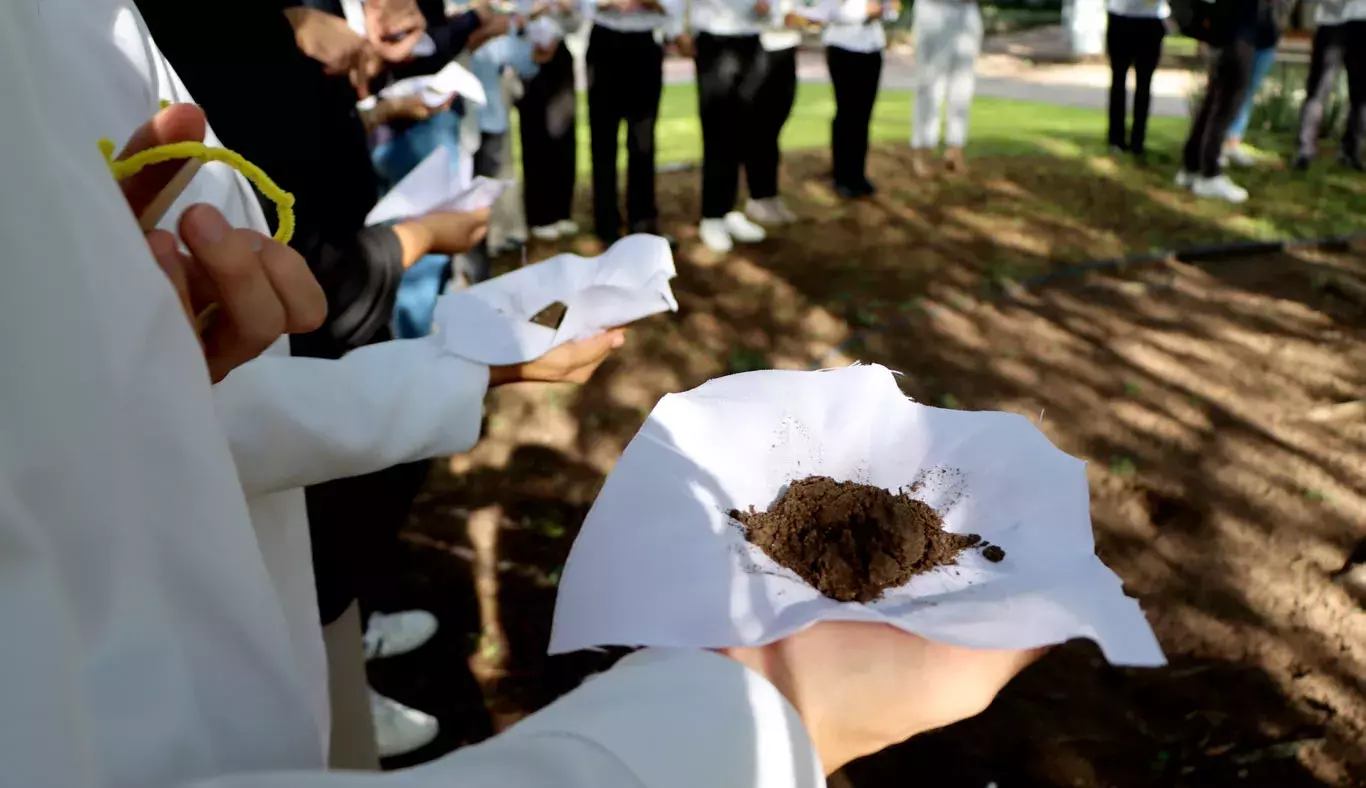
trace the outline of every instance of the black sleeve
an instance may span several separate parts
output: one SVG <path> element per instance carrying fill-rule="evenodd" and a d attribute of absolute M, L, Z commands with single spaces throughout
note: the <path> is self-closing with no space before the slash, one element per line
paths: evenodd
<path fill-rule="evenodd" d="M 398 287 L 403 275 L 402 246 L 396 234 L 388 225 L 363 228 L 351 241 L 339 245 L 322 240 L 315 244 L 308 262 L 328 299 L 328 317 L 322 328 L 305 335 L 296 335 L 290 339 L 293 354 L 321 358 L 338 358 L 353 349 L 390 337 L 389 329 Z"/>
<path fill-rule="evenodd" d="M 470 36 L 481 24 L 478 13 L 470 11 L 448 18 L 442 16 L 436 21 L 428 20 L 428 32 L 436 46 L 434 54 L 402 63 L 390 65 L 372 86 L 372 90 L 377 90 L 395 80 L 436 73 L 454 58 L 463 52 Z"/>

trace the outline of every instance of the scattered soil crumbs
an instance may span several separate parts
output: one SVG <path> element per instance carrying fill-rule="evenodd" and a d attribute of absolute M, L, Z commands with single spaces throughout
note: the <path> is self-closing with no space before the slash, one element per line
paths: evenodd
<path fill-rule="evenodd" d="M 568 307 L 563 303 L 556 301 L 547 306 L 530 318 L 530 322 L 554 329 L 558 329 L 564 317 Z"/>
<path fill-rule="evenodd" d="M 730 515 L 744 525 L 748 539 L 778 563 L 791 570 L 823 594 L 838 601 L 875 601 L 886 589 L 903 585 L 913 576 L 956 561 L 959 552 L 980 543 L 978 535 L 959 535 L 944 531 L 940 514 L 923 502 L 910 497 L 907 492 L 895 493 L 870 485 L 836 481 L 828 477 L 814 476 L 794 482 L 767 512 L 733 510 Z M 996 559 L 1004 557 L 1003 549 L 992 546 Z"/>

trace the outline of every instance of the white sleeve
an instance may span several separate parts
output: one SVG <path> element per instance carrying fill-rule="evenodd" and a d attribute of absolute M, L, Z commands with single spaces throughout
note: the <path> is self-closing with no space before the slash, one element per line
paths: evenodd
<path fill-rule="evenodd" d="M 553 704 L 486 743 L 463 749 L 422 767 L 380 775 L 344 774 L 266 774 L 225 777 L 193 784 L 192 788 L 519 788 L 825 788 L 823 766 L 795 709 L 767 680 L 731 659 L 708 651 L 663 649 L 635 653 Z"/>
<path fill-rule="evenodd" d="M 372 472 L 400 463 L 467 451 L 478 439 L 489 368 L 445 353 L 434 338 L 389 341 L 360 348 L 337 360 L 266 355 L 241 366 L 213 388 L 220 423 L 229 440 L 243 488 L 251 496 Z"/>

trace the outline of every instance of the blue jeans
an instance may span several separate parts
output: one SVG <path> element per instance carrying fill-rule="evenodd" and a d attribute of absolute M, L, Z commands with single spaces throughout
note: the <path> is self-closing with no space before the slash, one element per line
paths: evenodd
<path fill-rule="evenodd" d="M 1276 46 L 1258 50 L 1254 57 L 1249 85 L 1242 105 L 1229 128 L 1226 135 L 1227 139 L 1242 139 L 1245 135 L 1257 94 L 1263 81 L 1274 64 L 1276 53 Z"/>
<path fill-rule="evenodd" d="M 372 152 L 374 167 L 390 188 L 438 147 L 447 147 L 450 151 L 453 168 L 458 161 L 460 116 L 449 110 L 412 126 L 399 135 L 378 145 Z M 393 316 L 393 330 L 397 338 L 416 338 L 430 333 L 436 301 L 451 277 L 451 257 L 444 255 L 425 255 L 405 272 L 398 289 Z"/>

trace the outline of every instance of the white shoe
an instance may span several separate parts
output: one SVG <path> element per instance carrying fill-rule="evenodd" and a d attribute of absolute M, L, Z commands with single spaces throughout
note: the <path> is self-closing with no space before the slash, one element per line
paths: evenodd
<path fill-rule="evenodd" d="M 1176 175 L 1174 179 L 1174 184 L 1180 188 L 1190 188 L 1194 182 L 1199 176 L 1195 173 L 1181 169 Z"/>
<path fill-rule="evenodd" d="M 1249 168 L 1254 166 L 1258 163 L 1258 159 L 1247 146 L 1241 144 L 1224 151 L 1224 160 L 1238 167 L 1245 168 Z"/>
<path fill-rule="evenodd" d="M 699 238 L 712 252 L 725 253 L 732 251 L 733 245 L 731 236 L 727 229 L 727 223 L 725 219 L 703 219 L 699 227 Z"/>
<path fill-rule="evenodd" d="M 578 224 L 571 219 L 565 219 L 558 222 L 553 225 L 561 237 L 574 236 L 579 234 L 580 228 Z"/>
<path fill-rule="evenodd" d="M 410 610 L 391 614 L 373 613 L 369 618 L 363 637 L 365 658 L 372 659 L 393 656 L 411 652 L 428 642 L 438 630 L 438 621 L 434 615 L 424 610 Z"/>
<path fill-rule="evenodd" d="M 1226 175 L 1221 175 L 1212 178 L 1200 177 L 1196 178 L 1192 185 L 1192 191 L 1196 196 L 1221 199 L 1236 204 L 1244 203 L 1248 198 L 1249 194 L 1246 189 L 1238 186 Z"/>
<path fill-rule="evenodd" d="M 725 228 L 729 235 L 734 241 L 742 243 L 755 243 L 763 241 L 766 237 L 766 233 L 763 227 L 749 220 L 742 212 L 732 211 L 724 217 Z"/>
<path fill-rule="evenodd" d="M 531 228 L 531 236 L 539 240 L 550 241 L 557 240 L 561 235 L 558 223 L 554 224 Z"/>
<path fill-rule="evenodd" d="M 412 752 L 432 742 L 439 734 L 439 722 L 435 717 L 419 710 L 408 707 L 394 700 L 381 695 L 372 689 L 369 693 L 375 731 L 377 750 L 380 757 L 387 758 Z"/>
<path fill-rule="evenodd" d="M 778 196 L 757 200 L 751 199 L 746 202 L 745 214 L 752 220 L 762 225 L 779 225 L 794 222 L 797 217 L 784 205 Z"/>

